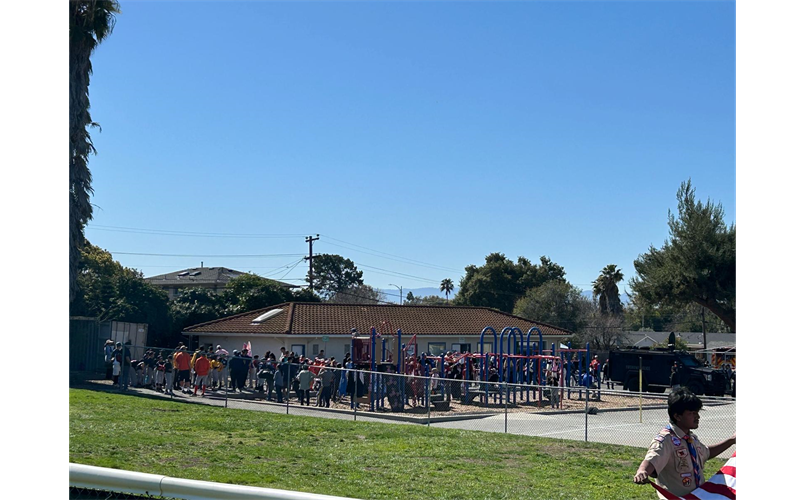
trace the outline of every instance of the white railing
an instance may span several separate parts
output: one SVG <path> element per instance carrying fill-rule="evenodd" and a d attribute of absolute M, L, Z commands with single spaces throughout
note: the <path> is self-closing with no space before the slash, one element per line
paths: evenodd
<path fill-rule="evenodd" d="M 69 477 L 71 487 L 92 489 L 133 494 L 157 496 L 190 500 L 245 500 L 249 499 L 264 500 L 352 500 L 347 498 L 309 493 L 245 486 L 176 478 L 161 475 L 127 471 L 70 463 Z"/>

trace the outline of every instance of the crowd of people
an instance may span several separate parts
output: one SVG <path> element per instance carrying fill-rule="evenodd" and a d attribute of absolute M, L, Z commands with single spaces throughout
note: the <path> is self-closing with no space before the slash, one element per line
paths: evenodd
<path fill-rule="evenodd" d="M 266 400 L 282 403 L 294 395 L 300 404 L 310 405 L 312 393 L 318 406 L 329 407 L 332 400 L 340 400 L 347 395 L 351 395 L 351 405 L 356 406 L 355 398 L 366 394 L 366 375 L 362 372 L 342 370 L 354 366 L 348 354 L 340 364 L 334 357 L 325 358 L 323 350 L 312 358 L 299 355 L 282 347 L 279 353 L 266 352 L 264 356 L 254 355 L 246 349 L 229 352 L 220 346 L 209 346 L 191 351 L 181 343 L 173 351 L 147 348 L 140 359 L 132 359 L 131 344 L 109 341 L 105 342 L 104 353 L 107 367 L 106 378 L 123 389 L 130 387 L 145 388 L 174 396 L 180 391 L 184 395 L 205 397 L 210 391 L 254 392 L 263 395 Z"/>
<path fill-rule="evenodd" d="M 294 397 L 299 404 L 309 405 L 312 398 L 318 406 L 329 407 L 333 401 L 349 400 L 350 408 L 359 407 L 358 399 L 369 392 L 369 372 L 358 369 L 348 354 L 339 362 L 333 357 L 326 358 L 323 350 L 313 357 L 305 357 L 282 347 L 278 353 L 266 352 L 262 357 L 245 349 L 229 352 L 220 346 L 207 346 L 192 350 L 180 343 L 174 350 L 151 348 L 145 349 L 140 359 L 132 359 L 132 345 L 109 340 L 103 348 L 107 365 L 107 377 L 124 389 L 129 386 L 145 388 L 174 396 L 179 392 L 185 395 L 205 397 L 212 391 L 252 392 L 263 396 L 265 400 L 283 403 Z M 390 403 L 395 409 L 407 405 L 415 407 L 427 404 L 426 394 L 444 393 L 448 399 L 459 399 L 467 388 L 463 381 L 480 382 L 483 376 L 479 360 L 460 352 L 449 351 L 442 357 L 409 355 L 404 360 L 402 371 L 407 376 L 403 384 L 396 378 L 381 379 Z M 609 379 L 608 360 L 601 365 L 595 355 L 585 372 L 575 356 L 564 361 L 564 365 L 550 360 L 542 364 L 542 374 L 538 379 L 533 370 L 539 363 L 513 359 L 504 359 L 499 373 L 494 355 L 490 361 L 488 380 L 499 391 L 501 382 L 542 384 L 547 386 L 552 407 L 559 407 L 560 391 L 563 384 L 571 398 L 571 387 L 582 397 L 582 388 L 600 389 L 602 384 L 615 387 Z M 379 364 L 378 371 L 396 375 L 397 369 L 390 357 Z M 515 376 L 516 371 L 523 371 L 522 376 Z"/>

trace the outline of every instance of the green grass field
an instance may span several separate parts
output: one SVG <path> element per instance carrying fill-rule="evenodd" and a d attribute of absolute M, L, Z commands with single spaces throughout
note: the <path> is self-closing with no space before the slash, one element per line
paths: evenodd
<path fill-rule="evenodd" d="M 646 451 L 637 448 L 482 432 L 429 428 L 421 426 L 358 422 L 203 406 L 144 397 L 76 389 L 70 389 L 70 462 L 185 478 L 368 499 L 573 499 L 657 499 L 651 486 L 633 484 L 631 478 Z M 717 471 L 725 461 L 717 459 L 707 462 L 706 477 Z"/>

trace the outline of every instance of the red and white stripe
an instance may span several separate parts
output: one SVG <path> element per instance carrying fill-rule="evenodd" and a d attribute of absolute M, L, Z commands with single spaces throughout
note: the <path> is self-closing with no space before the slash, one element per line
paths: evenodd
<path fill-rule="evenodd" d="M 652 486 L 664 497 L 669 500 L 736 500 L 736 456 L 734 452 L 732 456 L 723 467 L 706 482 L 690 493 L 681 497 L 674 495 L 663 488 L 652 482 Z"/>

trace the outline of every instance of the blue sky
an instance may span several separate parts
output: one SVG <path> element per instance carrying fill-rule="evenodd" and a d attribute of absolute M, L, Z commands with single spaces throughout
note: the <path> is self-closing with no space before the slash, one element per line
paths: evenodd
<path fill-rule="evenodd" d="M 444 277 L 458 283 L 467 264 L 481 265 L 487 253 L 500 252 L 515 260 L 520 254 L 537 263 L 543 254 L 564 267 L 570 282 L 586 290 L 606 264 L 617 264 L 627 278 L 634 275 L 633 260 L 652 245 L 660 246 L 668 235 L 667 210 L 676 211 L 676 190 L 690 177 L 700 198 L 722 202 L 728 223 L 735 222 L 735 2 L 416 2 L 371 3 L 361 2 L 122 2 L 115 30 L 94 55 L 90 95 L 93 119 L 103 128 L 92 133 L 98 154 L 92 158 L 95 215 L 85 233 L 91 242 L 113 252 L 114 258 L 148 276 L 199 265 L 228 267 L 300 283 L 305 274 L 306 235 L 320 234 L 315 253 L 337 253 L 356 261 L 368 285 L 388 289 L 391 283 L 409 288 L 436 287 Z"/>

